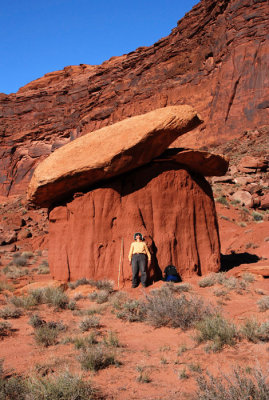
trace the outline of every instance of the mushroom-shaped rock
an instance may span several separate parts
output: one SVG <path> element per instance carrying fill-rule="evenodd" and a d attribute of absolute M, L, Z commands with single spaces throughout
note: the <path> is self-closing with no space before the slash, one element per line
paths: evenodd
<path fill-rule="evenodd" d="M 205 176 L 222 176 L 227 172 L 229 164 L 229 160 L 225 157 L 221 155 L 209 153 L 210 152 L 189 149 L 177 148 L 169 148 L 160 156 L 156 160 L 160 161 L 161 160 L 171 160 L 183 165 L 193 171 Z"/>
<path fill-rule="evenodd" d="M 153 159 L 163 153 L 166 148 L 178 137 L 197 126 L 201 121 L 195 110 L 191 106 L 184 105 L 180 106 L 172 106 L 155 110 L 146 114 L 129 118 L 115 124 L 87 134 L 60 148 L 39 164 L 34 173 L 28 189 L 28 199 L 35 204 L 46 207 L 69 196 L 75 191 L 89 187 L 99 181 L 113 177 L 148 163 Z"/>

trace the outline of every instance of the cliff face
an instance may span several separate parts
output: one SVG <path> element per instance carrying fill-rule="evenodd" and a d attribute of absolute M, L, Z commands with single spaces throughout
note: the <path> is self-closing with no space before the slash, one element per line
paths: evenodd
<path fill-rule="evenodd" d="M 267 123 L 269 102 L 268 98 L 269 86 L 268 24 L 269 6 L 267 0 L 201 0 L 178 24 L 168 37 L 162 39 L 152 46 L 140 48 L 129 54 L 113 58 L 99 66 L 84 65 L 67 67 L 63 70 L 50 73 L 20 89 L 16 94 L 6 95 L 0 93 L 0 195 L 24 193 L 34 168 L 38 162 L 57 148 L 79 136 L 129 117 L 169 105 L 191 104 L 201 115 L 205 123 L 175 144 L 197 147 L 213 142 L 218 142 L 234 137 L 247 128 L 253 128 Z"/>
<path fill-rule="evenodd" d="M 220 247 L 217 220 L 212 192 L 209 183 L 200 175 L 191 173 L 186 169 L 173 162 L 152 162 L 120 177 L 116 177 L 88 192 L 75 194 L 73 200 L 53 208 L 49 214 L 49 264 L 53 278 L 61 280 L 74 280 L 84 277 L 95 279 L 109 278 L 116 282 L 120 273 L 120 281 L 131 279 L 131 269 L 127 258 L 134 231 L 142 232 L 151 251 L 152 259 L 148 272 L 149 281 L 159 280 L 167 264 L 175 264 L 182 278 L 205 274 L 218 271 L 220 266 Z"/>

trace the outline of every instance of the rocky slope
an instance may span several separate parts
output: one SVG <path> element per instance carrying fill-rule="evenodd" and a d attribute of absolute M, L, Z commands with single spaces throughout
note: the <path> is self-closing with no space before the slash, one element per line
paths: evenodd
<path fill-rule="evenodd" d="M 63 70 L 50 73 L 20 89 L 16 94 L 6 95 L 0 93 L 0 195 L 24 193 L 34 168 L 38 162 L 59 147 L 77 137 L 130 116 L 141 114 L 159 107 L 186 103 L 192 105 L 202 116 L 204 123 L 186 138 L 181 144 L 199 147 L 205 143 L 222 141 L 235 136 L 244 129 L 251 128 L 265 124 L 268 116 L 268 41 L 267 37 L 268 17 L 268 0 L 201 0 L 178 24 L 168 37 L 162 39 L 148 48 L 139 48 L 135 51 L 123 56 L 113 58 L 99 66 L 80 65 L 67 67 Z"/>

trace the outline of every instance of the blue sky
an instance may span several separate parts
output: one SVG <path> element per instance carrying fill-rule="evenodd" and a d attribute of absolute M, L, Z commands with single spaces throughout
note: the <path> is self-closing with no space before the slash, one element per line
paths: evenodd
<path fill-rule="evenodd" d="M 8 94 L 14 92 L 29 82 L 42 76 L 46 73 L 61 69 L 69 65 L 77 65 L 81 63 L 94 65 L 99 64 L 113 56 L 119 56 L 134 50 L 138 47 L 151 45 L 163 37 L 168 35 L 182 17 L 196 4 L 199 0 L 171 0 L 167 1 L 163 0 L 59 0 L 0 0 L 0 92 Z"/>

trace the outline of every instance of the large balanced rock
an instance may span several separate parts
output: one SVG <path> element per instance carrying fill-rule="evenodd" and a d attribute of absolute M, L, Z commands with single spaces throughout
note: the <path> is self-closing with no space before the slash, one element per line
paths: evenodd
<path fill-rule="evenodd" d="M 133 169 L 149 162 L 154 158 L 160 155 L 175 139 L 198 125 L 201 121 L 195 110 L 191 106 L 184 105 L 182 106 L 173 106 L 155 110 L 144 115 L 132 117 L 79 138 L 57 150 L 37 166 L 28 189 L 28 199 L 38 205 L 45 207 L 68 196 L 75 190 L 84 189 L 103 179 L 107 179 Z"/>
<path fill-rule="evenodd" d="M 57 279 L 72 280 L 84 277 L 95 279 L 109 278 L 117 282 L 119 276 L 122 283 L 131 277 L 131 268 L 128 261 L 128 254 L 134 232 L 141 231 L 145 237 L 152 254 L 152 263 L 149 268 L 148 275 L 151 280 L 160 278 L 161 273 L 168 264 L 174 264 L 183 278 L 198 274 L 206 274 L 212 271 L 218 271 L 220 266 L 220 249 L 217 220 L 211 187 L 201 175 L 193 174 L 175 161 L 155 161 L 118 177 L 113 178 L 87 193 L 74 194 L 74 199 L 52 209 L 49 215 L 49 260 L 52 276 Z"/>

